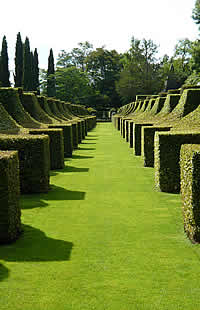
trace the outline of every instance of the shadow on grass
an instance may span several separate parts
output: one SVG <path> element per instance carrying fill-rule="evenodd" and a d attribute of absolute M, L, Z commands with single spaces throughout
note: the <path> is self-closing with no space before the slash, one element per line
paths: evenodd
<path fill-rule="evenodd" d="M 59 187 L 55 185 L 50 185 L 50 191 L 44 197 L 42 194 L 44 200 L 84 200 L 85 198 L 85 192 L 75 191 L 73 191 L 67 190 L 61 187 Z"/>
<path fill-rule="evenodd" d="M 71 242 L 55 239 L 46 236 L 44 232 L 31 226 L 27 225 L 23 225 L 23 232 L 19 239 L 13 244 L 9 245 L 4 245 L 0 247 L 0 255 L 3 260 L 10 262 L 31 262 L 42 261 L 40 262 L 49 261 L 63 261 L 70 260 L 70 257 L 73 246 L 73 243 Z M 7 270 L 2 270 L 4 278 L 8 272 Z"/>
<path fill-rule="evenodd" d="M 49 205 L 47 201 L 50 200 L 56 201 L 64 200 L 62 201 L 75 200 L 84 200 L 85 198 L 85 192 L 67 190 L 64 188 L 52 184 L 51 183 L 49 192 L 47 193 L 42 194 L 22 195 L 20 199 L 20 208 L 24 210 L 47 207 Z"/>
<path fill-rule="evenodd" d="M 76 155 L 72 155 L 72 159 L 87 159 L 94 158 L 94 156 L 88 156 Z"/>
<path fill-rule="evenodd" d="M 78 147 L 77 150 L 95 150 L 97 148 L 86 148 Z"/>
<path fill-rule="evenodd" d="M 81 144 L 86 144 L 88 145 L 93 144 L 97 144 L 95 143 L 91 142 L 93 143 L 81 142 Z"/>
<path fill-rule="evenodd" d="M 63 170 L 56 171 L 52 171 L 50 172 L 50 176 L 54 176 L 60 173 L 75 172 L 88 172 L 89 170 L 89 168 L 80 168 L 66 165 L 65 168 L 61 169 Z"/>
<path fill-rule="evenodd" d="M 9 273 L 10 273 L 9 269 L 4 266 L 5 265 L 0 264 L 0 282 L 9 277 Z"/>
<path fill-rule="evenodd" d="M 21 195 L 20 200 L 20 208 L 26 210 L 30 209 L 39 208 L 47 207 L 48 205 L 49 204 L 45 202 L 40 199 L 40 195 L 42 194 L 35 194 L 31 195 Z"/>

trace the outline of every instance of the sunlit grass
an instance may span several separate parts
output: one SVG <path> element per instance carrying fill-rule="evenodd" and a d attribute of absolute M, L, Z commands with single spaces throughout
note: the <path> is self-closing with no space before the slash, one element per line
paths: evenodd
<path fill-rule="evenodd" d="M 67 160 L 65 169 L 51 172 L 51 191 L 47 194 L 23 196 L 21 202 L 24 233 L 15 244 L 0 247 L 0 310 L 96 310 L 186 310 L 199 310 L 200 249 L 198 245 L 192 245 L 186 238 L 183 231 L 180 196 L 154 192 L 154 169 L 143 167 L 141 158 L 133 156 L 131 151 L 110 123 L 101 124 L 91 132 L 79 147 L 71 160 Z"/>

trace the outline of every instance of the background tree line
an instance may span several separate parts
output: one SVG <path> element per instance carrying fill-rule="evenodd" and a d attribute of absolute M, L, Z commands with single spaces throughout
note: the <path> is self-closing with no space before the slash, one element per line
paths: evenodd
<path fill-rule="evenodd" d="M 78 47 L 74 48 L 69 52 L 62 50 L 59 54 L 55 65 L 52 48 L 49 54 L 47 70 L 39 69 L 38 54 L 36 48 L 31 52 L 29 40 L 27 37 L 23 43 L 19 32 L 16 41 L 15 60 L 14 87 L 22 87 L 26 91 L 36 91 L 51 97 L 55 97 L 59 99 L 89 106 L 96 108 L 101 107 L 116 107 L 134 101 L 136 94 L 155 94 L 169 89 L 178 88 L 183 84 L 190 85 L 195 85 L 200 83 L 200 40 L 191 41 L 187 38 L 178 41 L 174 49 L 174 53 L 172 57 L 165 55 L 161 58 L 157 58 L 158 47 L 152 40 L 140 39 L 132 37 L 130 43 L 130 48 L 124 53 L 119 53 L 115 50 L 108 50 L 104 46 L 94 49 L 92 44 L 87 41 L 79 43 Z M 2 42 L 2 47 L 0 55 L 0 85 L 6 87 L 10 87 L 10 74 L 8 64 L 8 57 L 6 37 L 4 36 Z M 200 25 L 200 0 L 197 0 L 194 7 L 192 17 L 197 24 Z"/>

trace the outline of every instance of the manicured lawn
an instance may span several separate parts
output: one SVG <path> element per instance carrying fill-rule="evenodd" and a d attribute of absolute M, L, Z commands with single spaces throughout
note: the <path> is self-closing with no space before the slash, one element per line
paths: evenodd
<path fill-rule="evenodd" d="M 67 160 L 65 170 L 53 172 L 51 178 L 52 190 L 47 194 L 22 196 L 21 203 L 24 227 L 24 234 L 15 244 L 0 247 L 0 310 L 142 310 L 200 310 L 200 247 L 189 242 L 183 233 L 180 195 L 154 192 L 154 168 L 143 168 L 141 158 L 133 156 L 130 149 L 110 123 L 100 123 L 95 130 L 89 133 L 71 160 Z"/>

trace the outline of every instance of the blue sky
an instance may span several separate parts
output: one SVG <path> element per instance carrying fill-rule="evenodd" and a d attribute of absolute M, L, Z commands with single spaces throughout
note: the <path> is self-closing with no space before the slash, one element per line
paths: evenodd
<path fill-rule="evenodd" d="M 68 51 L 77 46 L 78 42 L 88 41 L 93 44 L 95 48 L 105 45 L 107 49 L 115 49 L 119 52 L 124 52 L 129 49 L 131 37 L 133 36 L 139 39 L 152 39 L 159 47 L 159 57 L 166 53 L 171 57 L 175 45 L 179 39 L 187 38 L 193 40 L 199 38 L 198 26 L 194 22 L 191 17 L 195 2 L 195 0 L 142 0 L 138 1 L 130 0 L 124 0 L 120 1 L 112 0 L 56 0 L 40 0 L 31 1 L 19 0 L 17 1 L 2 1 L 1 6 L 0 33 L 0 41 L 2 41 L 3 35 L 6 35 L 9 50 L 9 65 L 11 70 L 13 68 L 16 38 L 17 33 L 20 31 L 23 41 L 27 35 L 30 41 L 31 49 L 37 47 L 39 55 L 39 65 L 43 68 L 47 68 L 48 57 L 50 48 L 53 48 L 55 60 L 59 51 L 63 49 Z"/>

